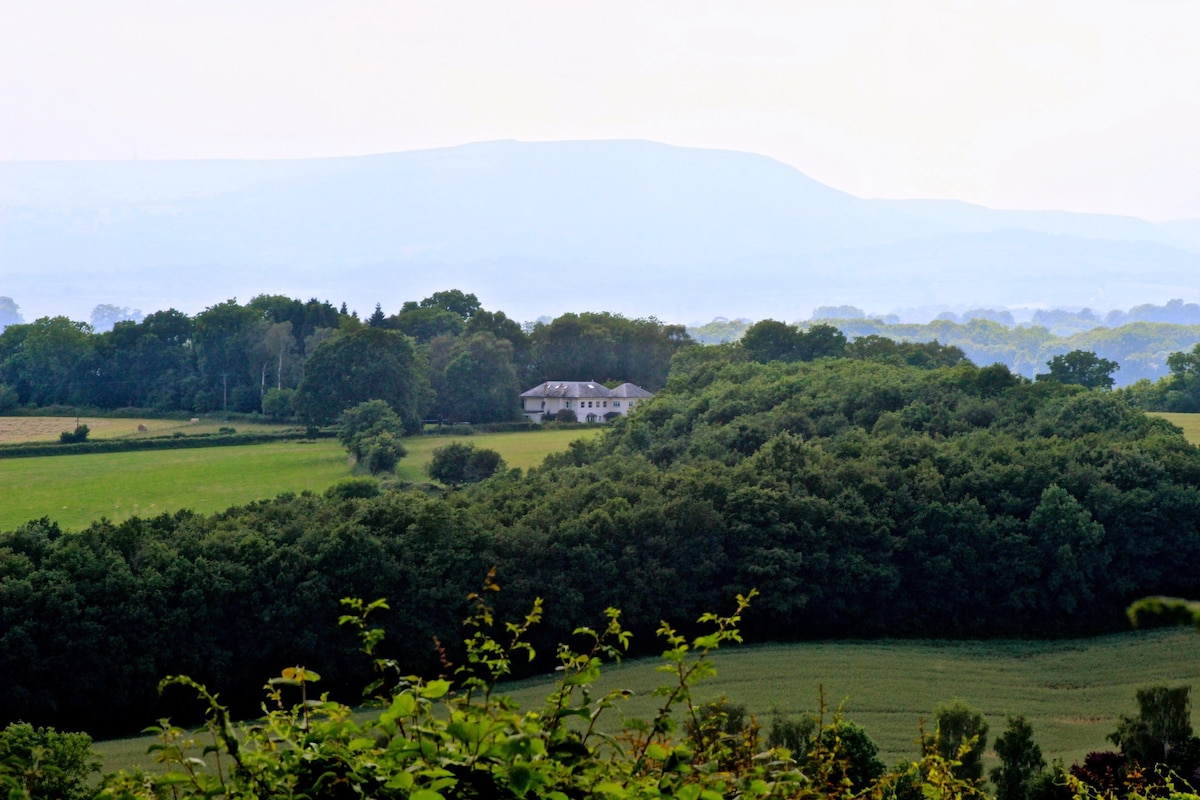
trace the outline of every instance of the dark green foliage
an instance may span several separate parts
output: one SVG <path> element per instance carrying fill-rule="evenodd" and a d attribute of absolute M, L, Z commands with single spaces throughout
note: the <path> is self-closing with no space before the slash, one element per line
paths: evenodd
<path fill-rule="evenodd" d="M 814 324 L 807 331 L 773 320 L 764 320 L 750 326 L 738 343 L 751 360 L 761 363 L 776 361 L 788 362 L 809 361 L 819 358 L 842 356 L 845 352 L 846 338 L 838 328 L 822 323 Z"/>
<path fill-rule="evenodd" d="M 989 771 L 989 777 L 996 788 L 996 800 L 1032 800 L 1034 787 L 1040 779 L 1046 766 L 1041 749 L 1034 740 L 1032 727 L 1025 717 L 1018 715 L 1007 719 L 1005 731 L 997 737 L 993 747 L 1001 765 Z"/>
<path fill-rule="evenodd" d="M 86 442 L 90 433 L 89 427 L 85 424 L 78 424 L 73 432 L 61 432 L 59 439 L 60 444 L 74 444 Z"/>
<path fill-rule="evenodd" d="M 98 771 L 99 760 L 92 748 L 92 739 L 84 733 L 59 733 L 53 728 L 36 728 L 26 723 L 10 723 L 0 734 L 0 788 L 8 788 L 4 780 L 6 776 L 19 776 L 19 788 L 28 790 L 29 794 L 16 793 L 7 795 L 11 797 L 52 798 L 56 800 L 85 800 L 92 797 L 91 778 Z"/>
<path fill-rule="evenodd" d="M 795 355 L 801 334 L 798 329 L 783 322 L 768 319 L 757 322 L 748 327 L 738 343 L 752 360 L 762 363 L 774 361 L 796 361 Z"/>
<path fill-rule="evenodd" d="M 294 403 L 295 399 L 295 389 L 276 389 L 267 389 L 262 399 L 262 413 L 273 420 L 278 421 L 292 418 L 295 413 Z"/>
<path fill-rule="evenodd" d="M 297 414 L 306 424 L 329 424 L 350 407 L 369 400 L 384 400 L 399 417 L 406 433 L 419 430 L 423 413 L 430 400 L 430 389 L 412 339 L 398 332 L 375 328 L 364 327 L 356 330 L 341 332 L 317 347 L 305 364 L 304 376 L 295 399 Z"/>
<path fill-rule="evenodd" d="M 363 462 L 372 476 L 394 471 L 399 461 L 407 452 L 395 434 L 387 431 L 383 431 L 365 439 L 366 450 Z"/>
<path fill-rule="evenodd" d="M 513 347 L 510 341 L 497 338 L 489 332 L 480 332 L 460 338 L 451 347 L 448 361 L 442 371 L 439 389 L 438 416 L 443 419 L 481 423 L 514 421 L 520 418 L 520 387 L 513 361 Z"/>
<path fill-rule="evenodd" d="M 1117 362 L 1098 357 L 1093 351 L 1074 350 L 1065 354 L 1055 356 L 1047 362 L 1050 372 L 1037 375 L 1037 380 L 1044 380 L 1093 388 L 1111 389 L 1116 380 L 1111 375 L 1121 367 Z"/>
<path fill-rule="evenodd" d="M 632 382 L 650 391 L 656 391 L 666 383 L 673 355 L 691 342 L 683 326 L 664 324 L 653 318 L 631 320 L 615 313 L 567 313 L 546 324 L 538 323 L 529 334 L 535 367 L 527 374 L 526 383 L 532 385 L 548 380 L 579 380 L 605 383 Z"/>
<path fill-rule="evenodd" d="M 324 494 L 326 498 L 337 500 L 364 499 L 376 497 L 381 489 L 379 481 L 372 478 L 358 477 L 341 480 L 329 487 Z"/>
<path fill-rule="evenodd" d="M 797 719 L 775 714 L 772 718 L 771 724 L 768 730 L 767 743 L 769 747 L 784 747 L 794 754 L 806 753 L 816 735 L 818 722 L 814 717 L 806 716 Z"/>
<path fill-rule="evenodd" d="M 1067 771 L 1060 760 L 1056 760 L 1049 769 L 1041 772 L 1028 784 L 1027 791 L 1028 800 L 1072 800 L 1075 795 L 1068 783 Z"/>
<path fill-rule="evenodd" d="M 807 716 L 797 720 L 775 716 L 768 731 L 767 744 L 771 747 L 786 747 L 801 763 L 807 772 L 819 769 L 814 757 L 820 758 L 827 754 L 832 757 L 832 763 L 824 765 L 834 784 L 847 783 L 853 793 L 860 792 L 885 772 L 886 766 L 878 758 L 878 747 L 861 725 L 838 717 L 830 724 L 822 724 L 818 718 Z"/>
<path fill-rule="evenodd" d="M 400 440 L 405 431 L 403 423 L 387 403 L 381 400 L 370 400 L 343 411 L 337 436 L 353 458 L 373 475 L 394 471 L 398 462 L 407 452 Z"/>
<path fill-rule="evenodd" d="M 964 782 L 981 785 L 984 779 L 983 758 L 987 745 L 988 724 L 982 715 L 960 700 L 956 700 L 938 707 L 934 713 L 935 732 L 932 741 L 942 758 L 961 762 L 953 768 L 955 775 Z"/>
<path fill-rule="evenodd" d="M 1128 759 L 1145 767 L 1152 767 L 1162 763 L 1189 775 L 1200 765 L 1200 744 L 1192 734 L 1189 686 L 1172 687 L 1155 686 L 1137 690 L 1136 695 L 1139 711 L 1137 717 L 1123 716 L 1119 721 L 1117 730 L 1108 737 Z"/>
<path fill-rule="evenodd" d="M 355 459 L 360 461 L 364 459 L 373 437 L 385 432 L 395 435 L 403 435 L 404 430 L 402 422 L 388 403 L 382 400 L 376 399 L 365 401 L 343 411 L 339 420 L 338 435 L 339 441 Z"/>
<path fill-rule="evenodd" d="M 454 443 L 434 449 L 430 463 L 426 467 L 427 473 L 436 480 L 452 486 L 478 482 L 491 476 L 503 467 L 504 463 L 498 452 L 487 448 L 476 448 L 474 444 Z"/>
<path fill-rule="evenodd" d="M 668 387 L 635 414 L 527 472 L 499 471 L 492 479 L 433 500 L 389 492 L 351 502 L 303 495 L 231 510 L 211 518 L 182 516 L 97 525 L 66 538 L 39 524 L 0 537 L 0 685 L 13 686 L 3 711 L 43 725 L 138 727 L 161 711 L 152 684 L 164 672 L 194 671 L 225 695 L 238 676 L 251 686 L 275 663 L 323 664 L 333 686 L 346 663 L 318 632 L 323 603 L 336 591 L 397 598 L 406 670 L 436 669 L 430 635 L 448 641 L 465 578 L 495 565 L 507 588 L 499 604 L 516 613 L 539 596 L 555 609 L 534 637 L 544 650 L 610 606 L 623 606 L 628 629 L 648 641 L 663 618 L 693 619 L 731 595 L 757 587 L 762 595 L 741 627 L 752 638 L 896 635 L 943 636 L 1050 636 L 1122 629 L 1129 600 L 1151 594 L 1200 596 L 1200 579 L 1187 566 L 1200 560 L 1200 456 L 1171 426 L 1131 408 L 1121 394 L 1018 379 L 1002 367 L 927 368 L 868 360 L 828 358 L 798 363 L 753 364 L 737 346 L 681 349 Z M 127 716 L 96 706 L 106 692 Z"/>
<path fill-rule="evenodd" d="M 6 384 L 0 383 L 0 414 L 4 414 L 12 410 L 18 406 L 20 402 L 19 397 L 16 390 Z"/>

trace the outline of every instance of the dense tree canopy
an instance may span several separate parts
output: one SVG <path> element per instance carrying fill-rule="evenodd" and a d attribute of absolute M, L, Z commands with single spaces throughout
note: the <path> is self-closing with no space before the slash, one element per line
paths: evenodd
<path fill-rule="evenodd" d="M 1068 353 L 1052 357 L 1047 363 L 1050 372 L 1037 375 L 1037 380 L 1050 380 L 1066 384 L 1079 385 L 1088 388 L 1097 388 L 1110 389 L 1116 381 L 1112 376 L 1119 368 L 1118 362 L 1100 358 L 1092 351 L 1074 350 Z"/>
<path fill-rule="evenodd" d="M 253 688 L 278 663 L 321 664 L 332 688 L 352 684 L 357 675 L 327 631 L 339 596 L 388 597 L 394 604 L 388 633 L 404 670 L 431 670 L 437 661 L 430 636 L 453 642 L 462 599 L 493 564 L 505 586 L 497 613 L 518 619 L 538 595 L 550 610 L 534 638 L 542 650 L 618 605 L 636 641 L 650 641 L 661 619 L 691 619 L 754 587 L 761 592 L 743 625 L 748 637 L 1074 635 L 1123 628 L 1125 605 L 1148 593 L 1200 597 L 1200 581 L 1189 567 L 1200 555 L 1200 454 L 1167 422 L 1142 415 L 1119 393 L 1019 378 L 1002 366 L 936 365 L 949 351 L 936 350 L 929 366 L 854 358 L 758 364 L 737 347 L 679 349 L 665 390 L 599 438 L 575 444 L 536 470 L 509 471 L 436 500 L 398 492 L 281 498 L 208 517 L 187 514 L 94 525 L 79 534 L 63 535 L 47 520 L 0 534 L 0 682 L 12 689 L 5 711 L 33 722 L 136 728 L 162 711 L 153 685 L 165 673 L 190 672 L 224 693 L 235 682 Z M 319 348 L 329 354 L 354 335 L 414 345 L 400 333 L 366 327 L 341 333 Z"/>
<path fill-rule="evenodd" d="M 318 425 L 332 423 L 347 408 L 369 400 L 383 400 L 390 405 L 410 432 L 418 430 L 431 398 L 424 367 L 411 338 L 401 333 L 378 328 L 363 327 L 356 330 L 341 332 L 316 348 L 306 363 L 305 372 L 296 397 L 297 412 L 303 421 Z"/>

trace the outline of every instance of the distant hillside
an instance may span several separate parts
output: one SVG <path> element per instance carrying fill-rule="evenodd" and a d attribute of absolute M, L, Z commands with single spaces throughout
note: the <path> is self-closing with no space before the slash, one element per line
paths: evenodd
<path fill-rule="evenodd" d="M 84 319 L 98 302 L 154 310 L 174 306 L 191 313 L 222 298 L 268 292 L 326 299 L 366 311 L 379 301 L 390 311 L 404 299 L 458 285 L 523 319 L 570 310 L 599 309 L 690 320 L 731 313 L 753 317 L 799 318 L 817 305 L 847 303 L 877 307 L 938 304 L 1022 304 L 1122 306 L 1174 297 L 1196 299 L 1193 277 L 1200 266 L 1200 221 L 1155 224 L 1131 218 L 1051 212 L 1002 212 L 957 202 L 861 200 L 813 181 L 789 166 L 752 154 L 683 148 L 639 141 L 533 143 L 499 142 L 365 157 L 287 161 L 0 163 L 0 293 L 15 298 L 27 318 L 57 312 Z"/>

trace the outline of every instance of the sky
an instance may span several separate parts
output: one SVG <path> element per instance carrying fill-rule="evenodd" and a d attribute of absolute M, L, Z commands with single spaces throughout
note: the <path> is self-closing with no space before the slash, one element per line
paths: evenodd
<path fill-rule="evenodd" d="M 0 160 L 240 159 L 329 157 L 442 147 L 487 140 L 634 139 L 766 154 L 818 180 L 861 197 L 960 199 L 993 207 L 1115 213 L 1160 220 L 1200 216 L 1200 47 L 1195 46 L 1200 4 L 1189 0 L 784 0 L 780 2 L 497 0 L 37 0 L 0 0 Z"/>

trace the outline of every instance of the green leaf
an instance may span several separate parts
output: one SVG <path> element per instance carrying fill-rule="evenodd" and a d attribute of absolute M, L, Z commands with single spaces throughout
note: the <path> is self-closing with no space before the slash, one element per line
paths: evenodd
<path fill-rule="evenodd" d="M 397 789 L 406 790 L 411 788 L 414 782 L 414 778 L 412 774 L 407 772 L 400 772 L 394 776 L 387 782 L 386 787 L 390 789 Z"/>
<path fill-rule="evenodd" d="M 508 771 L 508 778 L 510 786 L 518 796 L 522 796 L 527 792 L 531 785 L 532 781 L 532 773 L 528 766 L 521 763 L 511 765 Z"/>
<path fill-rule="evenodd" d="M 429 699 L 437 699 L 443 697 L 449 692 L 451 685 L 449 681 L 439 679 L 431 681 L 419 689 L 419 692 L 422 697 Z"/>
<path fill-rule="evenodd" d="M 422 789 L 412 792 L 409 796 L 409 800 L 445 800 L 444 796 L 439 792 L 426 789 Z"/>
<path fill-rule="evenodd" d="M 595 793 L 619 798 L 623 798 L 629 796 L 628 790 L 619 784 L 614 782 L 602 782 L 595 787 Z"/>
<path fill-rule="evenodd" d="M 410 716 L 414 713 L 417 707 L 417 701 L 415 697 L 411 692 L 406 691 L 395 696 L 387 713 L 391 719 Z"/>

